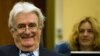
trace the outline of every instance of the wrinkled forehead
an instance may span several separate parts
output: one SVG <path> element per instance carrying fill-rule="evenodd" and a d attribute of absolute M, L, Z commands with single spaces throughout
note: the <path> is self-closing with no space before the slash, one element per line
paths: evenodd
<path fill-rule="evenodd" d="M 35 13 L 31 12 L 30 13 L 20 12 L 20 13 L 16 15 L 15 20 L 15 24 L 19 24 L 22 23 L 20 24 L 24 23 L 26 24 L 30 23 L 34 23 L 38 24 L 38 17 Z"/>

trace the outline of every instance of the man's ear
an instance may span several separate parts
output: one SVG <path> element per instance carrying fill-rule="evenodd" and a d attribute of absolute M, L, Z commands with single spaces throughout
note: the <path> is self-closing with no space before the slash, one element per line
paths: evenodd
<path fill-rule="evenodd" d="M 11 33 L 13 33 L 17 30 L 14 28 L 12 28 L 10 29 Z"/>
<path fill-rule="evenodd" d="M 39 33 L 41 36 L 42 32 L 42 28 L 39 29 Z"/>

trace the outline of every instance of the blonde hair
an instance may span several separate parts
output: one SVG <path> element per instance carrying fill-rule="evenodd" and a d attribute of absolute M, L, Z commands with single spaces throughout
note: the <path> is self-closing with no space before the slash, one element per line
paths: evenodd
<path fill-rule="evenodd" d="M 44 20 L 45 20 L 43 15 L 40 9 L 33 4 L 28 2 L 20 2 L 16 3 L 10 12 L 9 17 L 8 26 L 10 29 L 11 31 L 14 26 L 15 21 L 14 21 L 17 14 L 21 13 L 19 12 L 23 12 L 27 13 L 32 12 L 36 13 L 36 14 L 39 18 L 39 24 L 41 28 L 44 26 Z"/>
<path fill-rule="evenodd" d="M 80 27 L 82 23 L 89 22 L 91 25 L 93 29 L 94 37 L 95 38 L 93 44 L 93 50 L 97 51 L 100 50 L 100 28 L 99 23 L 97 19 L 93 17 L 87 16 L 88 17 L 83 17 L 79 22 L 75 24 L 73 28 L 71 37 L 70 38 L 70 47 L 72 51 L 79 51 L 79 46 L 78 39 L 77 39 L 79 35 L 79 27 Z"/>

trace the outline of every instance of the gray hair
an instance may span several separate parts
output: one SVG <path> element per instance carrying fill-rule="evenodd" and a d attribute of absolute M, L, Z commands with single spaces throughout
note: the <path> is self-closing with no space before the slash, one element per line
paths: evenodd
<path fill-rule="evenodd" d="M 28 12 L 26 13 L 31 12 L 35 12 L 39 18 L 39 24 L 42 29 L 44 25 L 44 20 L 45 20 L 43 15 L 40 9 L 33 4 L 32 4 L 28 2 L 19 2 L 17 3 L 16 3 L 10 12 L 9 17 L 8 26 L 10 29 L 11 31 L 13 27 L 14 29 L 14 24 L 15 22 L 14 21 L 17 14 L 21 12 Z"/>

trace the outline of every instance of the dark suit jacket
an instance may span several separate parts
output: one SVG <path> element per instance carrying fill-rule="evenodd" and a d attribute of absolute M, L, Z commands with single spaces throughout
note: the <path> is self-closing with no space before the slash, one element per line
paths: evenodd
<path fill-rule="evenodd" d="M 59 53 L 67 55 L 70 55 L 70 51 L 69 44 L 65 42 L 60 44 L 59 44 L 55 46 L 55 51 L 57 51 Z"/>
<path fill-rule="evenodd" d="M 0 47 L 0 56 L 19 56 L 19 50 L 15 45 L 12 45 L 8 46 Z M 49 51 L 46 49 L 42 47 L 40 47 L 39 50 L 39 56 L 63 56 L 61 55 L 60 55 L 54 52 L 50 51 Z"/>

